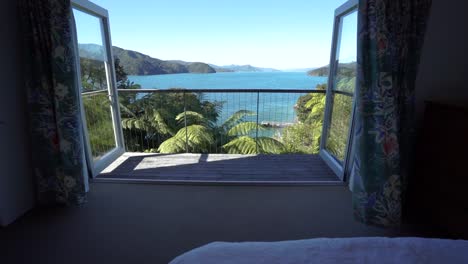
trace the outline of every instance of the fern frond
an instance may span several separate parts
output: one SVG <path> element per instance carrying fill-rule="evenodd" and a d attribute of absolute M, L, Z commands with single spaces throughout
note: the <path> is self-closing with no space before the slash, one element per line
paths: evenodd
<path fill-rule="evenodd" d="M 244 110 L 240 110 L 230 116 L 222 125 L 222 127 L 227 128 L 229 128 L 236 124 L 237 122 L 241 121 L 244 117 L 256 115 L 256 113 L 252 111 Z"/>
<path fill-rule="evenodd" d="M 319 104 L 323 102 L 324 104 L 326 98 L 325 94 L 313 93 L 311 94 L 311 98 L 310 100 L 306 102 L 305 107 L 307 108 L 311 108 L 318 104 Z"/>
<path fill-rule="evenodd" d="M 174 136 L 166 140 L 159 146 L 158 150 L 160 153 L 164 153 L 168 154 L 173 153 L 181 153 L 185 152 L 186 148 L 185 144 L 185 140 L 182 139 Z"/>
<path fill-rule="evenodd" d="M 227 134 L 229 136 L 238 136 L 247 135 L 252 132 L 256 130 L 258 126 L 258 129 L 261 130 L 265 130 L 265 128 L 259 124 L 257 126 L 257 123 L 255 122 L 243 122 L 236 125 L 230 129 L 229 130 Z"/>
<path fill-rule="evenodd" d="M 248 136 L 242 136 L 232 140 L 223 146 L 223 147 L 229 155 L 230 154 L 256 154 L 257 152 L 257 147 L 256 143 L 254 139 Z"/>
<path fill-rule="evenodd" d="M 136 118 L 136 115 L 128 108 L 123 104 L 121 103 L 119 103 L 119 106 L 121 110 L 123 110 L 122 112 L 126 113 L 131 116 L 135 118 Z"/>
<path fill-rule="evenodd" d="M 187 125 L 196 124 L 200 124 L 204 125 L 207 124 L 207 121 L 203 115 L 197 112 L 191 111 L 185 111 L 177 115 L 175 119 L 179 124 L 184 123 L 185 119 L 187 119 Z"/>
<path fill-rule="evenodd" d="M 169 126 L 166 123 L 164 119 L 161 114 L 157 111 L 155 111 L 151 116 L 150 123 L 151 121 L 151 125 L 157 129 L 155 130 L 162 134 L 170 134 L 172 135 L 173 133 Z"/>
<path fill-rule="evenodd" d="M 178 121 L 183 120 L 185 116 L 189 117 L 193 117 L 199 119 L 204 119 L 204 116 L 201 114 L 197 112 L 193 111 L 184 111 L 176 116 L 175 120 Z"/>
<path fill-rule="evenodd" d="M 138 129 L 142 129 L 146 130 L 147 128 L 145 121 L 139 118 L 126 118 L 122 119 L 122 127 L 125 129 L 134 129 L 134 128 Z"/>
<path fill-rule="evenodd" d="M 162 153 L 178 153 L 186 151 L 186 142 L 190 152 L 207 152 L 211 144 L 215 143 L 215 140 L 212 134 L 211 130 L 201 125 L 191 125 L 180 129 L 174 136 L 163 142 L 160 146 L 158 150 Z"/>
<path fill-rule="evenodd" d="M 270 154 L 280 154 L 284 152 L 285 151 L 285 147 L 282 143 L 275 139 L 268 137 L 259 137 L 257 140 L 258 145 L 260 154 L 261 153 Z"/>
<path fill-rule="evenodd" d="M 170 128 L 166 123 L 164 119 L 161 114 L 157 111 L 147 111 L 142 116 L 136 117 L 126 118 L 122 119 L 122 129 L 137 129 L 144 130 L 150 134 L 156 132 L 165 135 L 169 134 L 173 134 Z"/>

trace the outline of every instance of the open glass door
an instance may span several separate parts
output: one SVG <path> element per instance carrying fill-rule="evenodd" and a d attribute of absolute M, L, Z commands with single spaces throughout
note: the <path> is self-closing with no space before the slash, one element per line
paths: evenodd
<path fill-rule="evenodd" d="M 92 168 L 92 173 L 94 177 L 124 152 L 124 146 L 116 87 L 115 74 L 109 26 L 108 11 L 86 0 L 73 0 L 72 3 L 75 26 L 77 54 L 79 58 L 77 60 L 77 67 L 79 71 L 81 91 L 82 110 L 87 146 L 87 159 Z"/>
<path fill-rule="evenodd" d="M 356 82 L 357 37 L 357 14 L 358 0 L 352 0 L 347 2 L 335 10 L 335 17 L 330 66 L 330 71 L 328 80 L 326 106 L 321 141 L 320 154 L 323 159 L 342 180 L 344 180 L 345 173 L 350 150 L 353 123 L 354 101 L 354 94 Z"/>

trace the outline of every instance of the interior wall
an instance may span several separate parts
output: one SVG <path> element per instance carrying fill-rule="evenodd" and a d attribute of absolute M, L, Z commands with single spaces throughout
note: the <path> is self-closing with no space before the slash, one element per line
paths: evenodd
<path fill-rule="evenodd" d="M 33 194 L 32 181 L 29 160 L 28 143 L 26 133 L 26 116 L 24 100 L 25 96 L 22 86 L 19 43 L 16 2 L 15 0 L 8 0 L 4 1 L 0 1 L 0 33 L 2 37 L 0 43 L 0 78 L 1 82 L 0 89 L 0 226 L 8 224 L 31 208 L 33 205 Z"/>
<path fill-rule="evenodd" d="M 413 229 L 425 229 L 433 231 L 441 229 L 437 235 L 457 237 L 462 238 L 467 233 L 450 231 L 444 226 L 445 222 L 439 219 L 431 218 L 431 214 L 441 214 L 441 209 L 435 205 L 427 208 L 428 204 L 420 204 L 424 196 L 430 195 L 425 187 L 430 186 L 436 177 L 424 173 L 426 168 L 425 162 L 419 153 L 425 153 L 426 142 L 421 141 L 425 137 L 422 129 L 425 106 L 425 101 L 431 101 L 468 108 L 468 37 L 467 33 L 468 17 L 465 12 L 468 8 L 468 1 L 450 0 L 433 0 L 432 8 L 425 39 L 416 86 L 417 110 L 417 123 L 419 138 L 417 153 L 416 173 L 409 181 L 409 191 L 410 195 L 406 210 L 408 221 L 412 223 Z M 457 161 L 451 155 L 458 152 L 451 151 L 446 155 L 439 156 L 440 169 Z M 442 136 L 431 142 L 435 148 L 444 149 L 439 146 L 445 146 L 447 152 L 451 142 Z M 452 183 L 460 183 L 454 175 L 442 175 L 450 178 Z M 462 203 L 458 199 L 455 203 L 450 203 L 449 209 Z M 448 186 L 446 182 L 441 179 L 437 186 Z M 460 150 L 468 147 L 459 144 L 464 141 L 453 145 L 460 145 Z M 447 221 L 451 221 L 452 216 L 446 216 Z M 451 126 L 443 128 L 450 132 Z M 430 218 L 430 221 L 420 221 L 425 218 Z M 456 212 L 464 210 L 460 207 Z M 444 197 L 445 202 L 450 198 Z M 456 167 L 450 166 L 456 171 Z M 419 169 L 418 166 L 425 166 Z M 451 230 L 456 230 L 456 226 Z"/>
<path fill-rule="evenodd" d="M 466 34 L 468 22 L 468 16 L 465 14 L 468 9 L 468 2 L 457 0 L 433 0 L 431 16 L 428 24 L 417 81 L 416 89 L 418 118 L 421 119 L 424 111 L 424 101 L 430 100 L 464 106 L 468 106 L 468 34 Z"/>

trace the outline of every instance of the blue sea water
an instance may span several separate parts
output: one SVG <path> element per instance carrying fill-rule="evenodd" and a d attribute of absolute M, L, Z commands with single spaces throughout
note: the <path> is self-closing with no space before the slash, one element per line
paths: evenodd
<path fill-rule="evenodd" d="M 327 77 L 312 77 L 303 72 L 235 72 L 233 73 L 197 74 L 177 74 L 142 76 L 128 76 L 129 80 L 137 84 L 141 84 L 142 89 L 165 89 L 174 88 L 197 89 L 211 89 L 215 91 L 217 89 L 281 89 L 288 90 L 301 89 L 312 90 L 319 84 L 327 83 Z M 240 110 L 249 110 L 257 113 L 257 115 L 248 117 L 246 121 L 271 122 L 275 122 L 292 123 L 297 121 L 295 106 L 298 98 L 307 93 L 296 93 L 292 92 L 278 93 L 260 93 L 252 92 L 232 93 L 208 92 L 203 94 L 204 100 L 222 102 L 223 104 L 218 123 L 222 123 L 231 115 Z M 271 137 L 274 133 L 282 131 L 279 129 L 270 129 L 260 134 Z"/>
<path fill-rule="evenodd" d="M 304 72 L 233 72 L 231 73 L 197 74 L 172 74 L 144 76 L 129 76 L 129 80 L 141 85 L 143 88 L 152 89 L 184 88 L 189 89 L 244 89 L 248 88 L 257 89 L 314 89 L 317 84 L 326 83 L 327 77 L 317 77 L 309 76 Z"/>

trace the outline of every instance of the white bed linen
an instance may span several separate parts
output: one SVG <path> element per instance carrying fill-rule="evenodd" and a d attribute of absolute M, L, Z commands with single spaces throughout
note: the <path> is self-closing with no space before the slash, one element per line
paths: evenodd
<path fill-rule="evenodd" d="M 341 264 L 348 263 L 397 263 L 401 264 L 410 263 L 431 263 L 456 264 L 461 263 L 468 264 L 468 241 L 462 240 L 431 239 L 410 237 L 406 238 L 393 238 L 372 237 L 368 238 L 321 238 L 302 240 L 274 242 L 242 242 L 238 243 L 214 242 L 187 252 L 174 259 L 170 264 L 278 264 L 315 263 L 337 263 Z"/>

